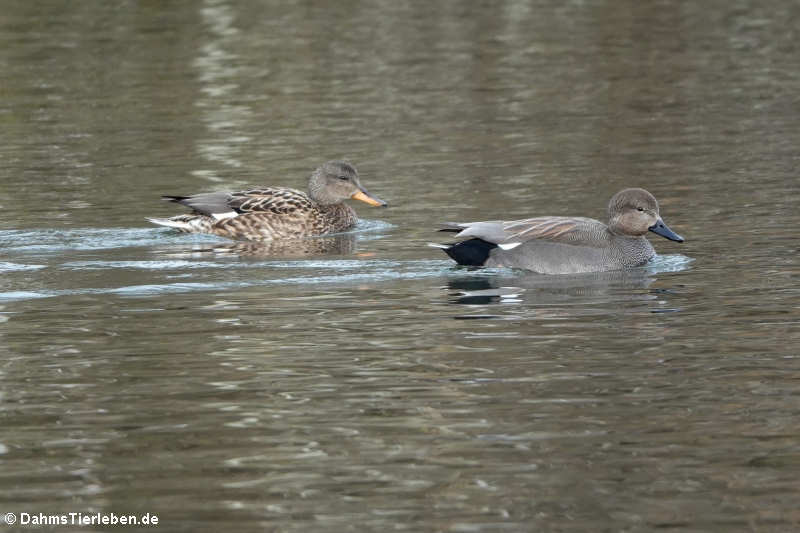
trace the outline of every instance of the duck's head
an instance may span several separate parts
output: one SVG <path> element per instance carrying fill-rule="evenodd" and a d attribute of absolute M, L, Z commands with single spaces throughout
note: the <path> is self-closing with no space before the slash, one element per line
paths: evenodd
<path fill-rule="evenodd" d="M 615 233 L 633 236 L 641 236 L 651 231 L 670 240 L 683 242 L 683 238 L 671 230 L 663 221 L 660 216 L 658 203 L 654 196 L 644 189 L 638 188 L 629 188 L 619 192 L 612 197 L 608 206 L 609 228 Z"/>
<path fill-rule="evenodd" d="M 315 201 L 323 205 L 330 205 L 339 203 L 349 198 L 357 199 L 374 206 L 387 206 L 386 202 L 370 194 L 360 183 L 357 171 L 350 163 L 343 161 L 330 161 L 317 168 L 311 176 L 309 182 L 309 196 Z"/>

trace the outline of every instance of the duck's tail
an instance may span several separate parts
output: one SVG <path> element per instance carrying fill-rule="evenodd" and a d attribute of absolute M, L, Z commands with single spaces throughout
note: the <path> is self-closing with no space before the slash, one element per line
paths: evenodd
<path fill-rule="evenodd" d="M 203 215 L 190 215 L 180 215 L 169 218 L 147 218 L 148 221 L 154 224 L 173 228 L 183 232 L 192 233 L 208 233 L 213 222 L 211 218 Z"/>
<path fill-rule="evenodd" d="M 441 249 L 450 257 L 460 265 L 471 266 L 483 266 L 489 258 L 491 251 L 498 245 L 476 238 L 449 244 L 428 243 L 428 246 Z"/>

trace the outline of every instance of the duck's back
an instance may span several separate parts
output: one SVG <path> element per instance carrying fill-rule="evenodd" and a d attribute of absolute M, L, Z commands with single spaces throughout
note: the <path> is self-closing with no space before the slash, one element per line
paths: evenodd
<path fill-rule="evenodd" d="M 231 193 L 228 202 L 228 206 L 242 213 L 263 213 L 286 214 L 294 212 L 309 212 L 316 208 L 317 204 L 304 192 L 296 189 L 281 187 L 262 187 Z"/>
<path fill-rule="evenodd" d="M 233 193 L 229 205 L 239 211 L 240 215 L 218 221 L 211 227 L 211 232 L 219 235 L 238 239 L 259 240 L 297 238 L 341 232 L 355 225 L 357 220 L 354 210 L 344 203 L 329 205 L 321 205 L 314 201 L 304 192 L 288 188 L 269 187 Z"/>

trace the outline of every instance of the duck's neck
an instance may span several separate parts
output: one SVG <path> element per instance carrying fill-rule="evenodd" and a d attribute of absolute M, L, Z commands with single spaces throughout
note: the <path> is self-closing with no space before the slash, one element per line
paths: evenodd
<path fill-rule="evenodd" d="M 342 200 L 332 195 L 320 180 L 316 179 L 316 176 L 312 176 L 309 182 L 309 197 L 319 205 L 326 206 L 341 204 Z"/>

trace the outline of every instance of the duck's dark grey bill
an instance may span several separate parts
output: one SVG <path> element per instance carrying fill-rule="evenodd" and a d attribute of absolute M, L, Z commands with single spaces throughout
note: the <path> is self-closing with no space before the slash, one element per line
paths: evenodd
<path fill-rule="evenodd" d="M 684 242 L 683 237 L 677 234 L 670 229 L 663 221 L 664 220 L 659 219 L 654 225 L 648 228 L 650 232 L 651 231 L 657 234 L 670 240 L 680 242 Z"/>
<path fill-rule="evenodd" d="M 354 199 L 362 201 L 370 205 L 374 206 L 387 207 L 387 203 L 384 201 L 372 195 L 365 189 L 362 189 L 351 196 Z"/>

